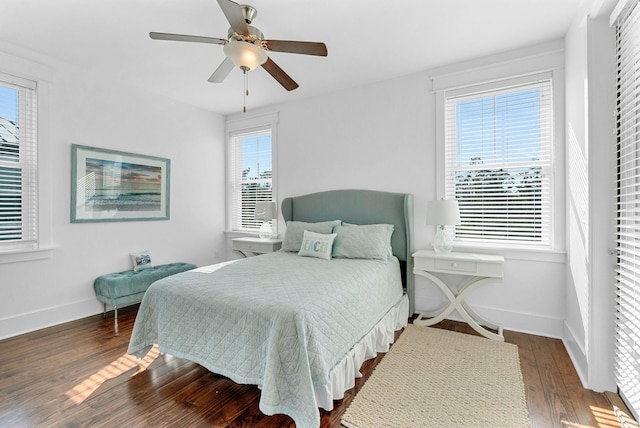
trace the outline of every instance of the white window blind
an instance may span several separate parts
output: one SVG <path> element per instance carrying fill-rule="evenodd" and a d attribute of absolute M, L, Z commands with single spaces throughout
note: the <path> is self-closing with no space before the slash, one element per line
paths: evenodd
<path fill-rule="evenodd" d="M 462 224 L 456 227 L 455 238 L 467 241 L 485 242 L 547 247 L 551 245 L 551 189 L 553 121 L 551 85 L 550 78 L 529 83 L 477 92 L 445 96 L 445 197 L 458 199 Z"/>
<path fill-rule="evenodd" d="M 618 257 L 615 353 L 615 375 L 620 395 L 624 398 L 637 420 L 640 413 L 640 1 L 633 0 L 618 18 L 616 28 L 618 95 L 617 93 L 618 119 L 617 123 L 618 201 Z"/>
<path fill-rule="evenodd" d="M 36 83 L 12 76 L 0 74 L 0 250 L 6 249 L 33 248 L 37 247 L 37 174 Z"/>
<path fill-rule="evenodd" d="M 273 200 L 272 128 L 268 127 L 246 131 L 238 131 L 230 133 L 229 150 L 230 218 L 230 226 L 232 231 L 257 231 L 264 220 L 254 219 L 256 202 Z"/>

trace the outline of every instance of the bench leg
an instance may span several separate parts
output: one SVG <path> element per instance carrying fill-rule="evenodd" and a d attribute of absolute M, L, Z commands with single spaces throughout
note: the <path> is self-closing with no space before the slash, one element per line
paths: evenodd
<path fill-rule="evenodd" d="M 119 336 L 118 323 L 118 309 L 116 305 L 114 308 L 114 322 L 115 336 Z"/>

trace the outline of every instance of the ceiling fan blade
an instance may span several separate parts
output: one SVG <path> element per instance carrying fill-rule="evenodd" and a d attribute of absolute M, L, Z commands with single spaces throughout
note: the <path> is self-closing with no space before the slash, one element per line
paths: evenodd
<path fill-rule="evenodd" d="M 299 85 L 285 72 L 274 62 L 268 57 L 266 62 L 262 64 L 262 67 L 275 79 L 288 91 L 296 89 Z"/>
<path fill-rule="evenodd" d="M 222 83 L 234 67 L 234 64 L 228 56 L 218 67 L 210 77 L 208 81 L 212 83 Z"/>
<path fill-rule="evenodd" d="M 236 33 L 248 36 L 250 35 L 248 26 L 246 22 L 240 5 L 230 0 L 217 0 L 221 8 L 231 27 Z"/>
<path fill-rule="evenodd" d="M 285 40 L 267 40 L 265 42 L 268 50 L 277 52 L 281 52 L 301 54 L 321 56 L 327 56 L 327 48 L 325 44 L 320 42 L 287 41 Z"/>
<path fill-rule="evenodd" d="M 149 35 L 151 39 L 158 40 L 167 40 L 174 41 L 193 42 L 206 43 L 224 45 L 228 40 L 217 38 L 198 36 L 177 34 L 165 33 L 154 32 L 150 32 Z"/>

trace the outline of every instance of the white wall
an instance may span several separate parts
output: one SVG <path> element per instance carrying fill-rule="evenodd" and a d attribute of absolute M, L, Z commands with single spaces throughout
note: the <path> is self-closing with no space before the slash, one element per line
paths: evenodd
<path fill-rule="evenodd" d="M 566 93 L 567 189 L 567 218 L 566 222 L 567 236 L 568 261 L 566 275 L 566 299 L 565 342 L 579 371 L 583 373 L 586 366 L 586 334 L 588 326 L 589 308 L 589 261 L 588 257 L 589 223 L 588 135 L 586 110 L 588 92 L 587 59 L 587 18 L 583 13 L 574 19 L 572 27 L 565 37 Z"/>
<path fill-rule="evenodd" d="M 133 90 L 112 82 L 83 75 L 82 71 L 40 56 L 26 60 L 1 53 L 0 69 L 30 77 L 49 73 L 51 96 L 50 113 L 51 125 L 50 146 L 40 152 L 51 155 L 39 161 L 50 166 L 50 181 L 40 188 L 45 200 L 52 200 L 50 220 L 54 250 L 50 259 L 0 264 L 0 339 L 9 336 L 101 312 L 103 307 L 95 298 L 92 281 L 101 274 L 131 269 L 129 253 L 149 249 L 154 264 L 182 261 L 203 265 L 219 261 L 224 255 L 224 125 L 222 117 L 213 113 Z M 171 219 L 164 221 L 70 224 L 71 143 L 171 158 Z"/>
<path fill-rule="evenodd" d="M 615 258 L 607 252 L 615 247 L 615 138 L 614 134 L 615 84 L 615 50 L 614 29 L 609 26 L 608 17 L 614 1 L 594 2 L 594 8 L 587 2 L 576 16 L 565 38 L 566 66 L 567 172 L 567 245 L 569 257 L 566 273 L 566 313 L 564 342 L 584 385 L 597 391 L 616 390 L 613 378 L 613 310 L 615 303 Z"/>
<path fill-rule="evenodd" d="M 51 88 L 51 181 L 43 190 L 46 199 L 52 201 L 51 225 L 54 246 L 53 258 L 28 262 L 0 264 L 0 338 L 100 312 L 101 306 L 94 297 L 92 282 L 100 274 L 130 268 L 128 253 L 149 248 L 156 264 L 180 260 L 202 265 L 224 259 L 228 245 L 224 238 L 224 119 L 218 115 L 81 75 L 82 71 L 58 63 L 43 61 L 53 72 Z M 413 193 L 415 198 L 415 249 L 428 247 L 435 230 L 425 224 L 426 202 L 436 196 L 435 102 L 430 76 L 425 72 L 267 109 L 279 111 L 277 154 L 278 198 L 337 188 L 361 188 Z M 73 143 L 166 157 L 172 160 L 171 221 L 70 224 L 70 147 Z M 556 337 L 569 333 L 584 359 L 585 326 L 577 295 L 585 289 L 574 268 L 566 271 L 564 262 L 536 260 L 508 252 L 504 282 L 477 290 L 469 299 L 471 304 L 509 329 Z M 586 156 L 587 127 L 584 82 L 588 39 L 603 31 L 600 24 L 591 35 L 573 29 L 566 46 L 571 88 L 567 88 L 567 98 L 576 97 L 568 121 L 581 134 L 576 136 Z M 444 300 L 438 291 L 421 278 L 417 279 L 417 310 L 432 308 Z M 587 255 L 586 242 L 566 241 L 579 247 L 573 261 Z M 585 270 L 584 276 L 602 276 L 601 271 Z M 26 64 L 15 60 L 14 68 L 24 72 Z M 591 313 L 598 312 L 598 302 L 590 301 Z M 576 227 L 576 219 L 568 221 L 569 227 Z M 588 372 L 590 366 L 577 364 Z M 3 56 L 2 66 L 9 64 Z"/>
<path fill-rule="evenodd" d="M 428 248 L 434 233 L 433 227 L 425 224 L 426 202 L 436 196 L 435 101 L 431 86 L 431 78 L 424 72 L 307 100 L 281 105 L 271 109 L 279 111 L 277 151 L 277 182 L 279 199 L 312 192 L 342 188 L 358 188 L 410 193 L 414 195 L 415 249 Z M 491 285 L 477 291 L 469 298 L 469 302 L 490 318 L 504 324 L 506 328 L 560 338 L 564 316 L 564 262 L 534 261 L 510 253 L 506 255 L 505 281 L 501 284 Z M 439 291 L 419 277 L 416 282 L 417 310 L 429 309 L 445 301 Z M 279 231 L 285 230 L 280 218 Z"/>

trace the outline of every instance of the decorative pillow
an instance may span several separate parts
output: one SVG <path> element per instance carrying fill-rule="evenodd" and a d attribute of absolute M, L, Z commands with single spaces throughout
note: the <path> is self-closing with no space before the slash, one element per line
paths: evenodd
<path fill-rule="evenodd" d="M 138 271 L 149 268 L 153 267 L 149 250 L 144 251 L 130 254 L 132 262 L 134 267 L 134 271 Z"/>
<path fill-rule="evenodd" d="M 303 237 L 300 252 L 299 250 L 298 255 L 303 256 L 315 257 L 328 260 L 331 259 L 332 248 L 336 234 L 333 233 L 329 234 L 322 234 L 303 230 Z"/>
<path fill-rule="evenodd" d="M 387 224 L 355 225 L 346 224 L 336 227 L 336 237 L 333 252 L 333 257 L 364 259 L 376 259 L 387 261 L 390 253 L 391 243 L 391 238 L 394 229 L 393 225 Z"/>
<path fill-rule="evenodd" d="M 296 252 L 300 251 L 303 238 L 303 232 L 306 230 L 317 233 L 326 234 L 332 233 L 335 226 L 341 224 L 341 220 L 336 220 L 332 221 L 311 223 L 296 221 L 286 221 L 286 229 L 282 245 L 282 251 Z"/>

